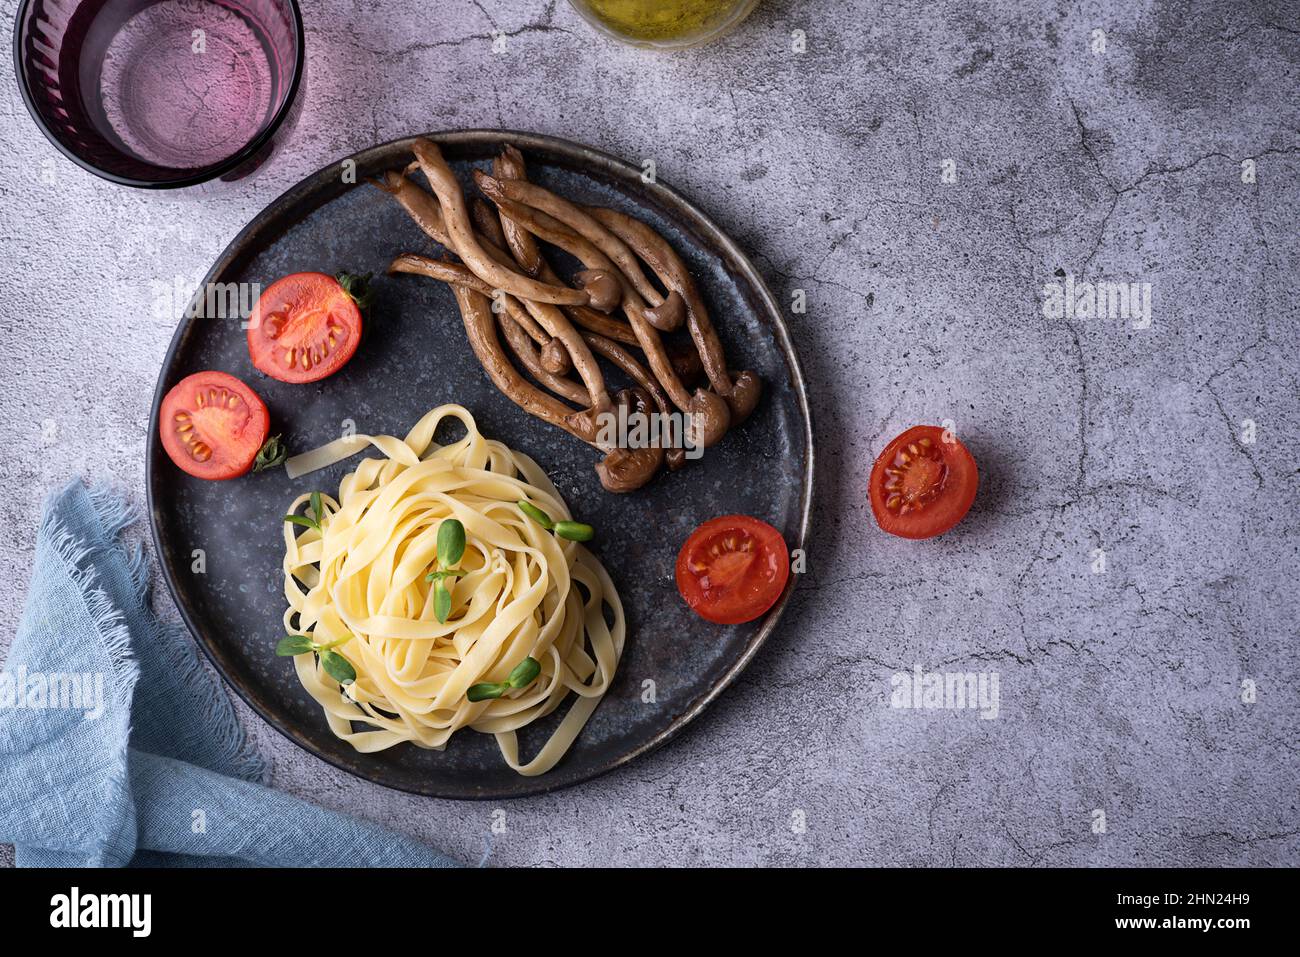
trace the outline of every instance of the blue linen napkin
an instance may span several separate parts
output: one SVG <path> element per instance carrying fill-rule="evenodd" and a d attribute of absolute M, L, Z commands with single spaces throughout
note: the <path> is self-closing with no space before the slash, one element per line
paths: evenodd
<path fill-rule="evenodd" d="M 86 488 L 78 480 L 49 498 L 40 527 L 27 603 L 0 680 L 0 842 L 15 844 L 18 866 L 456 866 L 454 862 L 415 841 L 342 814 L 328 811 L 262 786 L 268 769 L 249 744 L 225 690 L 201 662 L 185 629 L 161 622 L 148 607 L 148 566 L 142 548 L 127 546 L 118 536 L 138 515 L 105 487 Z"/>

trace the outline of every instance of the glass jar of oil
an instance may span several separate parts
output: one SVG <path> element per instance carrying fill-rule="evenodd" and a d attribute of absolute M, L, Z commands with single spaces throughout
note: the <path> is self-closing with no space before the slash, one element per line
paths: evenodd
<path fill-rule="evenodd" d="M 679 48 L 701 44 L 719 38 L 737 26 L 756 6 L 758 0 L 569 0 L 573 7 L 585 18 L 603 31 L 624 42 L 640 46 L 663 48 Z"/>

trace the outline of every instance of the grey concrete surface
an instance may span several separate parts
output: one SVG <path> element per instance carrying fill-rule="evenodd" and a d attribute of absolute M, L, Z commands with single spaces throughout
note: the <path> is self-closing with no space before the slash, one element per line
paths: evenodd
<path fill-rule="evenodd" d="M 160 195 L 111 187 L 61 160 L 29 121 L 8 69 L 2 79 L 0 349 L 4 492 L 0 499 L 0 649 L 20 616 L 41 497 L 77 473 L 111 479 L 141 501 L 149 398 L 174 322 L 151 319 L 142 303 L 153 278 L 200 275 L 237 230 L 268 201 L 314 168 L 378 141 L 438 127 L 512 127 L 571 137 L 631 159 L 647 158 L 745 245 L 782 301 L 804 289 L 808 310 L 789 315 L 816 398 L 820 494 L 809 566 L 781 631 L 716 707 L 665 750 L 581 788 L 505 805 L 506 834 L 490 834 L 492 806 L 420 800 L 355 780 L 311 758 L 243 710 L 281 789 L 421 837 L 464 860 L 494 864 L 1277 865 L 1300 863 L 1297 607 L 1300 483 L 1296 210 L 1300 205 L 1300 13 L 1294 4 L 1119 2 L 764 3 L 737 34 L 711 47 L 667 56 L 620 47 L 593 33 L 564 2 L 385 0 L 306 0 L 310 68 L 304 115 L 282 154 L 253 180 L 228 189 Z M 972 514 L 954 533 L 924 544 L 892 539 L 876 530 L 863 493 L 874 454 L 906 425 L 951 420 L 978 458 L 984 483 Z M 918 665 L 930 671 L 997 673 L 999 714 L 891 708 L 891 675 Z M 1044 287 L 1059 276 L 1151 285 L 1151 322 L 1044 315 Z"/>

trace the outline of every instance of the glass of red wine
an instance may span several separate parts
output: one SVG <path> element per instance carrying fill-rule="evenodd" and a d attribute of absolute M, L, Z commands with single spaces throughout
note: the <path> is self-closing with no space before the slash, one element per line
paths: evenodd
<path fill-rule="evenodd" d="M 233 180 L 248 175 L 272 154 L 276 138 L 289 130 L 298 113 L 305 61 L 302 19 L 295 0 L 23 0 L 15 25 L 15 56 L 19 85 L 32 116 L 53 145 L 78 164 L 109 181 L 141 188 L 179 188 L 218 179 Z"/>

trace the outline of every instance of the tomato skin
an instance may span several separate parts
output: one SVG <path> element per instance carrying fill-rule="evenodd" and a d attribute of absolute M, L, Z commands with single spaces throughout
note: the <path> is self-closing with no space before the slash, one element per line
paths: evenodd
<path fill-rule="evenodd" d="M 720 624 L 736 624 L 753 620 L 767 612 L 783 593 L 790 574 L 789 552 L 780 533 L 766 522 L 744 515 L 729 515 L 707 521 L 697 528 L 682 546 L 676 562 L 675 577 L 679 592 L 689 607 L 706 620 Z"/>
<path fill-rule="evenodd" d="M 175 464 L 189 474 L 202 479 L 225 480 L 241 476 L 249 471 L 267 438 L 269 427 L 269 414 L 264 403 L 244 382 L 224 372 L 209 370 L 190 375 L 180 381 L 164 397 L 159 409 L 159 432 L 164 449 Z"/>
<path fill-rule="evenodd" d="M 878 525 L 884 532 L 908 539 L 927 539 L 948 531 L 964 518 L 974 501 L 979 483 L 978 470 L 971 452 L 950 432 L 951 441 L 945 441 L 943 429 L 933 426 L 914 426 L 893 439 L 875 460 L 869 483 L 869 499 Z"/>
<path fill-rule="evenodd" d="M 305 272 L 288 275 L 271 284 L 260 296 L 249 319 L 247 338 L 250 357 L 255 367 L 272 378 L 291 383 L 304 383 L 318 381 L 335 373 L 353 357 L 362 334 L 362 316 L 357 304 L 334 277 L 318 272 Z"/>

